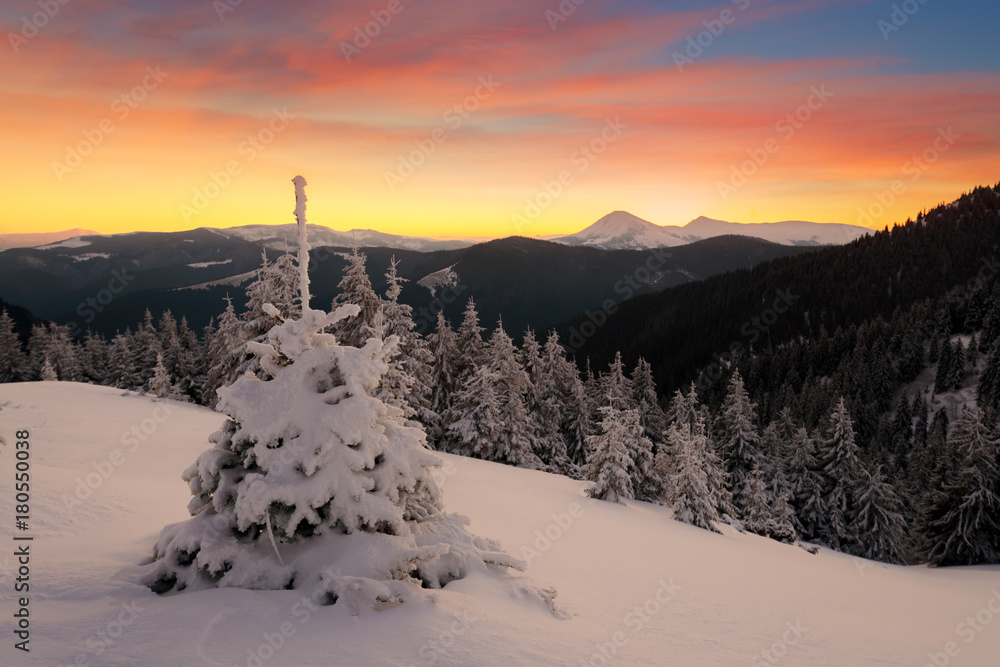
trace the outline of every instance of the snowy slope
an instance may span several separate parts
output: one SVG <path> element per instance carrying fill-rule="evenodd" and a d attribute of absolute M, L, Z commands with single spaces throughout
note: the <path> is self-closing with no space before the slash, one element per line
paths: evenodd
<path fill-rule="evenodd" d="M 814 556 L 799 548 L 728 530 L 721 536 L 674 522 L 666 509 L 641 503 L 622 506 L 584 498 L 585 485 L 562 477 L 445 455 L 443 490 L 447 509 L 469 515 L 473 532 L 501 540 L 508 552 L 530 561 L 526 582 L 555 588 L 564 619 L 555 618 L 527 597 L 512 596 L 493 579 L 469 577 L 438 591 L 435 603 L 415 603 L 353 617 L 339 605 L 309 609 L 303 590 L 262 592 L 220 589 L 160 597 L 128 581 L 122 571 L 145 560 L 162 525 L 185 519 L 189 492 L 178 476 L 208 444 L 206 439 L 224 417 L 201 407 L 155 401 L 107 388 L 69 383 L 0 384 L 0 515 L 12 520 L 13 435 L 18 428 L 31 430 L 31 654 L 15 651 L 8 627 L 15 603 L 11 587 L 15 564 L 9 549 L 0 558 L 0 606 L 6 620 L 1 665 L 554 665 L 925 665 L 936 655 L 954 665 L 995 665 L 1000 651 L 1000 610 L 1000 580 L 997 566 L 937 570 L 878 565 L 826 551 Z"/>
<path fill-rule="evenodd" d="M 607 249 L 639 249 L 676 246 L 724 235 L 737 235 L 748 236 L 784 245 L 802 245 L 809 246 L 846 244 L 870 232 L 866 228 L 841 224 L 825 224 L 800 221 L 789 221 L 769 223 L 734 223 L 699 217 L 683 226 L 660 226 L 623 211 L 616 211 L 605 216 L 592 225 L 573 235 L 549 238 L 549 240 L 570 245 L 583 245 Z"/>

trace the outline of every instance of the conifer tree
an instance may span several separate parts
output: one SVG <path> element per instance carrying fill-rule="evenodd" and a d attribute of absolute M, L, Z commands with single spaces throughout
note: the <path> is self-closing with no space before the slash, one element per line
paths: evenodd
<path fill-rule="evenodd" d="M 948 474 L 939 490 L 932 493 L 923 523 L 925 527 L 924 546 L 928 561 L 934 566 L 988 564 L 1000 563 L 1000 463 L 1000 444 L 996 435 L 988 430 L 979 411 L 966 407 L 948 437 L 947 446 L 959 460 L 958 468 Z"/>
<path fill-rule="evenodd" d="M 644 436 L 655 444 L 662 442 L 667 425 L 667 418 L 659 403 L 657 389 L 650 364 L 640 357 L 631 376 L 633 392 L 633 401 L 639 411 Z"/>
<path fill-rule="evenodd" d="M 493 460 L 518 467 L 541 468 L 541 461 L 536 454 L 537 446 L 534 426 L 525 405 L 525 398 L 529 389 L 530 381 L 519 360 L 513 342 L 503 329 L 502 322 L 498 322 L 497 328 L 491 336 L 487 350 L 489 368 L 496 378 L 496 393 L 499 404 L 500 427 L 494 443 Z"/>
<path fill-rule="evenodd" d="M 606 404 L 598 408 L 601 417 L 599 433 L 587 437 L 587 445 L 588 450 L 587 479 L 595 483 L 586 491 L 591 498 L 616 502 L 634 498 L 631 470 L 633 466 L 627 442 L 627 435 L 621 411 L 616 407 L 614 396 L 608 395 Z"/>
<path fill-rule="evenodd" d="M 46 358 L 43 363 L 40 376 L 41 381 L 50 382 L 58 381 L 59 379 L 57 372 L 50 359 Z"/>
<path fill-rule="evenodd" d="M 330 313 L 309 309 L 304 179 L 295 178 L 300 237 L 300 291 L 304 306 L 300 319 L 288 319 L 269 331 L 267 343 L 249 343 L 249 351 L 259 357 L 266 379 L 244 374 L 232 386 L 219 388 L 220 408 L 230 419 L 210 439 L 213 444 L 184 474 L 194 496 L 189 506 L 191 520 L 164 528 L 154 550 L 154 561 L 140 569 L 140 580 L 157 593 L 218 587 L 266 589 L 300 588 L 325 593 L 326 604 L 347 604 L 356 616 L 365 608 L 388 608 L 420 595 L 421 588 L 438 588 L 475 570 L 486 575 L 489 568 L 524 567 L 502 551 L 497 543 L 465 533 L 466 519 L 443 513 L 440 492 L 432 473 L 441 462 L 424 448 L 424 432 L 406 425 L 401 411 L 372 395 L 388 365 L 396 339 L 369 339 L 363 348 L 344 346 L 325 330 L 360 312 L 358 305 L 345 305 Z"/>
<path fill-rule="evenodd" d="M 825 478 L 825 490 L 824 503 L 828 512 L 827 533 L 822 537 L 831 548 L 847 551 L 857 540 L 855 521 L 857 514 L 857 498 L 863 483 L 863 466 L 860 459 L 860 450 L 855 441 L 855 434 L 852 420 L 843 398 L 840 398 L 829 417 L 829 437 L 821 442 L 822 446 L 819 452 L 819 459 Z"/>
<path fill-rule="evenodd" d="M 950 390 L 954 375 L 953 364 L 953 350 L 948 339 L 941 340 L 941 350 L 938 356 L 934 388 L 934 393 L 939 394 L 944 393 Z"/>
<path fill-rule="evenodd" d="M 486 365 L 481 365 L 476 367 L 472 375 L 468 377 L 463 385 L 454 392 L 451 407 L 446 411 L 444 421 L 446 425 L 442 442 L 451 453 L 488 460 L 495 460 L 494 444 L 499 436 L 501 425 L 501 410 L 497 394 L 498 376 Z"/>
<path fill-rule="evenodd" d="M 152 376 L 156 363 L 157 355 L 163 353 L 159 337 L 151 311 L 147 308 L 145 312 L 143 322 L 134 335 L 133 351 L 136 355 L 136 364 L 140 379 L 140 387 L 145 386 Z"/>
<path fill-rule="evenodd" d="M 950 389 L 959 389 L 963 386 L 966 374 L 966 351 L 963 342 L 959 339 L 955 344 L 952 356 L 950 372 L 947 382 Z"/>
<path fill-rule="evenodd" d="M 714 532 L 720 532 L 715 524 L 722 521 L 719 510 L 720 499 L 713 490 L 711 482 L 712 474 L 709 469 L 710 459 L 705 456 L 710 452 L 702 429 L 693 428 L 687 424 L 670 423 L 665 435 L 671 452 L 668 465 L 665 453 L 661 451 L 657 456 L 657 469 L 666 473 L 663 496 L 664 502 L 673 509 L 676 520 Z M 721 469 L 717 468 L 716 474 L 721 475 Z"/>
<path fill-rule="evenodd" d="M 792 543 L 796 540 L 796 533 L 791 520 L 791 512 L 786 497 L 782 496 L 773 499 L 768 492 L 761 472 L 759 468 L 753 470 L 748 479 L 743 525 L 746 530 L 756 534 L 783 542 Z"/>
<path fill-rule="evenodd" d="M 579 476 L 579 466 L 584 464 L 586 459 L 585 440 L 587 436 L 592 434 L 590 416 L 592 411 L 577 366 L 566 358 L 557 333 L 553 329 L 549 334 L 543 349 L 539 376 L 548 379 L 547 391 L 551 392 L 551 396 L 547 399 L 555 404 L 547 408 L 549 415 L 559 415 L 560 421 L 559 429 L 562 439 L 562 444 L 556 443 L 552 460 L 566 459 L 561 472 L 573 476 Z"/>
<path fill-rule="evenodd" d="M 393 256 L 386 274 L 387 290 L 382 309 L 384 336 L 395 336 L 398 340 L 398 351 L 391 361 L 389 370 L 383 378 L 379 390 L 385 392 L 390 401 L 402 408 L 408 416 L 412 416 L 422 424 L 434 443 L 440 437 L 441 427 L 440 415 L 432 408 L 431 401 L 432 366 L 434 357 L 425 340 L 418 335 L 412 316 L 412 307 L 398 301 L 404 279 L 399 276 L 397 269 L 398 263 Z"/>
<path fill-rule="evenodd" d="M 88 330 L 81 350 L 79 355 L 81 368 L 82 380 L 92 384 L 101 385 L 107 384 L 109 380 L 108 360 L 108 346 L 103 337 Z"/>
<path fill-rule="evenodd" d="M 1000 406 L 1000 338 L 997 338 L 989 354 L 984 371 L 980 377 L 977 392 L 978 399 L 981 406 L 986 409 L 995 410 Z"/>
<path fill-rule="evenodd" d="M 455 333 L 442 311 L 438 311 L 435 331 L 428 336 L 428 345 L 433 358 L 433 363 L 431 369 L 431 397 L 430 402 L 432 410 L 444 420 L 445 416 L 452 404 L 453 394 L 456 388 L 455 368 L 458 352 Z M 442 422 L 442 429 L 447 426 Z"/>
<path fill-rule="evenodd" d="M 22 345 L 16 332 L 13 321 L 4 308 L 0 313 L 0 383 L 20 381 L 27 370 L 26 366 L 27 360 Z"/>
<path fill-rule="evenodd" d="M 139 389 L 142 385 L 141 375 L 136 364 L 136 357 L 133 352 L 132 334 L 127 328 L 124 333 L 117 333 L 110 343 L 108 350 L 109 367 L 108 372 L 108 383 L 112 386 L 126 390 Z"/>
<path fill-rule="evenodd" d="M 805 428 L 801 427 L 796 432 L 789 455 L 787 470 L 790 492 L 789 500 L 793 511 L 793 521 L 796 531 L 803 540 L 812 541 L 819 539 L 825 534 L 828 516 L 824 500 L 824 478 L 820 471 L 821 466 L 816 456 L 814 440 Z"/>
<path fill-rule="evenodd" d="M 180 353 L 180 342 L 178 325 L 169 308 L 162 313 L 158 326 L 158 335 L 164 367 L 172 378 L 178 377 L 177 371 L 178 357 Z"/>
<path fill-rule="evenodd" d="M 755 416 L 756 406 L 751 402 L 739 372 L 734 371 L 728 384 L 726 397 L 715 422 L 714 432 L 725 466 L 736 509 L 742 513 L 746 507 L 746 495 L 748 491 L 749 475 L 760 465 L 759 438 L 755 424 Z"/>
<path fill-rule="evenodd" d="M 231 300 L 227 295 L 226 299 L 227 307 L 219 319 L 218 328 L 207 343 L 208 370 L 206 384 L 206 400 L 211 406 L 218 402 L 218 390 L 233 383 L 239 376 L 240 367 L 246 357 L 247 331 L 245 324 L 237 316 Z"/>
<path fill-rule="evenodd" d="M 356 347 L 363 347 L 374 334 L 376 320 L 382 308 L 382 302 L 374 290 L 366 270 L 366 256 L 355 247 L 348 257 L 348 262 L 344 269 L 344 275 L 339 284 L 340 293 L 335 297 L 332 308 L 336 309 L 339 305 L 350 304 L 358 305 L 361 310 L 357 316 L 340 321 L 334 333 L 341 344 Z"/>
<path fill-rule="evenodd" d="M 155 364 L 153 374 L 147 385 L 147 393 L 158 398 L 180 399 L 181 394 L 173 382 L 171 376 L 164 363 L 163 357 L 162 353 L 159 353 Z"/>
<path fill-rule="evenodd" d="M 625 375 L 621 353 L 617 352 L 615 358 L 610 365 L 608 371 L 601 375 L 599 382 L 599 390 L 601 398 L 601 404 L 606 404 L 609 399 L 618 412 L 636 408 L 632 383 Z"/>
<path fill-rule="evenodd" d="M 853 554 L 860 557 L 890 563 L 903 563 L 902 554 L 906 523 L 902 513 L 902 504 L 892 485 L 885 480 L 880 469 L 876 469 L 874 475 L 862 469 L 862 482 L 857 500 L 856 529 L 857 541 L 852 550 Z"/>
<path fill-rule="evenodd" d="M 457 385 L 461 385 L 486 358 L 484 342 L 482 337 L 483 329 L 479 323 L 479 316 L 473 299 L 471 296 L 465 308 L 462 322 L 458 330 L 456 343 L 458 352 L 454 367 L 454 377 Z"/>
<path fill-rule="evenodd" d="M 179 390 L 196 402 L 203 403 L 207 369 L 205 365 L 205 352 L 201 343 L 194 332 L 190 329 L 186 317 L 182 317 L 178 327 L 179 350 L 178 351 L 176 372 Z"/>

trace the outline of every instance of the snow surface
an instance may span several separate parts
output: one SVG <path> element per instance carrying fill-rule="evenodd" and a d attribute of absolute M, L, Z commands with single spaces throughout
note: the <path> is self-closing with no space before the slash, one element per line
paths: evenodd
<path fill-rule="evenodd" d="M 633 501 L 622 505 L 586 498 L 587 482 L 445 454 L 441 480 L 446 510 L 470 516 L 472 532 L 499 539 L 510 555 L 529 561 L 525 583 L 557 589 L 556 604 L 566 618 L 555 618 L 532 597 L 509 594 L 510 587 L 492 577 L 469 576 L 435 593 L 434 603 L 412 602 L 355 617 L 341 605 L 312 608 L 302 600 L 310 591 L 215 589 L 159 597 L 126 577 L 129 568 L 147 561 L 162 526 L 185 519 L 190 494 L 179 475 L 208 445 L 207 436 L 220 426 L 225 416 L 202 407 L 147 398 L 105 387 L 51 382 L 0 385 L 0 516 L 13 520 L 14 431 L 31 431 L 31 654 L 15 651 L 7 620 L 0 649 L 1 665 L 607 665 L 926 665 L 997 665 L 1000 645 L 1000 566 L 936 569 L 882 565 L 823 550 L 818 554 L 726 528 L 718 535 L 673 521 L 665 508 Z M 0 612 L 8 620 L 14 609 L 15 560 L 9 548 L 0 558 Z M 67 510 L 78 489 L 84 499 Z"/>
<path fill-rule="evenodd" d="M 71 256 L 72 261 L 77 262 L 81 262 L 99 258 L 109 259 L 113 256 L 108 253 L 82 253 L 84 254 L 75 255 Z"/>
<path fill-rule="evenodd" d="M 188 264 L 186 265 L 190 268 L 205 268 L 213 266 L 224 265 L 232 263 L 233 260 L 231 258 L 223 261 L 203 262 Z"/>
<path fill-rule="evenodd" d="M 430 292 L 432 297 L 436 296 L 436 292 L 438 288 L 459 286 L 459 276 L 454 270 L 454 264 L 445 268 L 427 275 L 417 281 L 417 284 L 427 288 Z"/>
<path fill-rule="evenodd" d="M 61 248 L 66 248 L 73 249 L 85 247 L 91 245 L 91 242 L 83 240 L 82 238 L 77 236 L 60 242 L 42 246 L 38 246 L 37 249 L 42 250 L 47 250 Z"/>

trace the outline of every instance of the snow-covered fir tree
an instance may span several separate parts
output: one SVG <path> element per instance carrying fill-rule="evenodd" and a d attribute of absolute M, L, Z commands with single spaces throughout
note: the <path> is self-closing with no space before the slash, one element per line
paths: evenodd
<path fill-rule="evenodd" d="M 901 512 L 902 504 L 891 484 L 886 481 L 880 469 L 876 468 L 875 473 L 862 470 L 862 484 L 857 500 L 857 509 L 855 521 L 857 541 L 852 550 L 853 554 L 860 557 L 890 563 L 903 563 L 903 546 L 906 530 L 906 521 Z"/>
<path fill-rule="evenodd" d="M 501 408 L 496 389 L 499 376 L 484 364 L 477 367 L 474 372 L 459 389 L 454 392 L 451 407 L 446 411 L 444 420 L 447 424 L 443 437 L 443 442 L 452 453 L 488 460 L 494 460 L 494 443 L 498 437 L 501 429 Z"/>
<path fill-rule="evenodd" d="M 452 404 L 452 396 L 456 388 L 455 379 L 455 365 L 458 353 L 455 333 L 443 312 L 438 311 L 435 331 L 427 337 L 428 346 L 433 357 L 433 361 L 431 365 L 431 397 L 430 402 L 432 410 L 443 419 Z"/>
<path fill-rule="evenodd" d="M 0 383 L 18 381 L 26 371 L 27 360 L 23 347 L 15 330 L 13 320 L 4 308 L 0 313 Z"/>
<path fill-rule="evenodd" d="M 174 384 L 170 374 L 165 365 L 162 352 L 157 357 L 152 376 L 149 381 L 146 388 L 147 393 L 158 398 L 180 399 L 183 395 Z"/>
<path fill-rule="evenodd" d="M 511 339 L 503 329 L 502 322 L 498 322 L 498 326 L 491 336 L 486 352 L 489 369 L 495 376 L 496 385 L 495 389 L 499 405 L 499 429 L 494 442 L 492 460 L 519 467 L 538 468 L 543 466 L 536 452 L 538 448 L 534 424 L 525 403 L 530 383 L 528 375 L 523 368 Z"/>
<path fill-rule="evenodd" d="M 347 258 L 344 274 L 339 284 L 340 293 L 334 299 L 333 306 L 335 310 L 338 305 L 351 304 L 357 305 L 360 309 L 358 316 L 339 321 L 334 332 L 343 345 L 362 347 L 370 337 L 374 336 L 376 320 L 380 315 L 383 303 L 374 290 L 366 268 L 367 257 L 355 247 Z"/>
<path fill-rule="evenodd" d="M 178 378 L 177 367 L 180 350 L 180 342 L 178 325 L 171 311 L 167 309 L 161 315 L 158 325 L 158 337 L 164 366 L 171 378 Z"/>
<path fill-rule="evenodd" d="M 655 444 L 662 442 L 668 424 L 666 416 L 659 402 L 657 391 L 650 364 L 640 357 L 631 376 L 631 380 L 633 392 L 633 401 L 639 410 L 644 436 Z"/>
<path fill-rule="evenodd" d="M 821 441 L 817 454 L 825 479 L 824 505 L 827 513 L 824 540 L 831 548 L 846 551 L 857 542 L 857 499 L 863 484 L 863 465 L 860 459 L 860 449 L 856 443 L 853 422 L 844 400 L 839 398 L 829 418 L 829 436 Z"/>
<path fill-rule="evenodd" d="M 152 376 L 156 363 L 157 356 L 163 352 L 158 332 L 155 325 L 153 316 L 150 310 L 146 309 L 143 322 L 134 335 L 133 352 L 136 356 L 136 363 L 140 378 L 140 386 L 145 386 Z"/>
<path fill-rule="evenodd" d="M 50 359 L 46 358 L 43 363 L 40 373 L 40 381 L 51 382 L 58 381 L 59 378 L 56 370 Z"/>
<path fill-rule="evenodd" d="M 743 380 L 738 371 L 734 371 L 729 381 L 725 400 L 716 419 L 713 433 L 723 459 L 736 509 L 741 513 L 745 511 L 749 479 L 752 473 L 760 464 L 759 437 L 756 428 L 756 407 L 751 401 L 744 387 Z"/>
<path fill-rule="evenodd" d="M 710 485 L 709 459 L 704 456 L 707 452 L 707 441 L 702 429 L 693 428 L 687 424 L 670 423 L 665 435 L 670 453 L 668 466 L 665 450 L 658 453 L 657 468 L 666 473 L 663 495 L 664 502 L 673 509 L 675 518 L 679 521 L 714 532 L 720 532 L 715 524 L 720 523 L 719 500 Z"/>
<path fill-rule="evenodd" d="M 396 339 L 369 338 L 362 349 L 343 345 L 325 330 L 360 311 L 351 303 L 329 313 L 304 306 L 300 319 L 287 319 L 269 332 L 267 343 L 251 343 L 248 350 L 260 358 L 265 380 L 248 374 L 220 391 L 219 409 L 230 417 L 221 430 L 211 436 L 212 447 L 183 474 L 194 496 L 190 504 L 191 520 L 165 527 L 156 545 L 152 564 L 140 568 L 140 580 L 158 593 L 220 587 L 268 589 L 296 588 L 325 591 L 328 604 L 345 604 L 357 615 L 366 609 L 391 607 L 421 595 L 421 588 L 439 588 L 474 571 L 486 574 L 490 568 L 519 568 L 524 565 L 502 552 L 497 543 L 466 533 L 467 519 L 442 512 L 441 493 L 432 473 L 441 462 L 425 448 L 423 431 L 406 425 L 402 411 L 373 395 L 394 351 Z M 295 178 L 300 237 L 300 288 L 303 304 L 308 304 L 308 247 L 305 237 L 304 178 Z"/>
<path fill-rule="evenodd" d="M 525 334 L 520 357 L 522 365 L 528 377 L 527 389 L 525 393 L 525 405 L 535 432 L 536 452 L 547 470 L 556 473 L 570 472 L 571 468 L 566 441 L 562 429 L 564 421 L 565 400 L 557 385 L 561 370 L 556 359 L 543 358 L 543 350 L 537 341 L 533 331 L 529 329 Z"/>
<path fill-rule="evenodd" d="M 948 449 L 959 462 L 957 468 L 947 474 L 938 490 L 932 491 L 924 519 L 924 552 L 929 563 L 936 566 L 1000 563 L 1000 429 L 990 430 L 980 411 L 966 407 L 956 421 L 947 440 Z"/>
<path fill-rule="evenodd" d="M 756 534 L 783 542 L 792 543 L 796 540 L 796 534 L 791 518 L 792 513 L 785 496 L 772 497 L 768 492 L 760 468 L 755 468 L 749 475 L 742 523 L 745 529 Z"/>
<path fill-rule="evenodd" d="M 539 374 L 541 378 L 547 378 L 546 391 L 550 392 L 549 400 L 555 403 L 547 409 L 551 415 L 559 414 L 560 423 L 559 430 L 563 443 L 555 443 L 552 457 L 553 461 L 566 460 L 560 472 L 576 477 L 580 474 L 579 468 L 586 460 L 585 437 L 592 434 L 590 430 L 590 417 L 591 407 L 588 402 L 583 383 L 576 365 L 566 358 L 564 349 L 560 343 L 558 334 L 552 329 L 542 350 Z"/>
<path fill-rule="evenodd" d="M 465 308 L 462 322 L 457 332 L 456 343 L 458 354 L 454 363 L 454 379 L 456 386 L 460 386 L 475 370 L 477 366 L 484 362 L 486 356 L 484 343 L 482 335 L 484 330 L 479 323 L 479 316 L 473 299 L 471 296 Z"/>
<path fill-rule="evenodd" d="M 632 383 L 625 373 L 621 353 L 617 352 L 615 357 L 609 366 L 608 371 L 600 376 L 599 383 L 599 405 L 607 405 L 609 401 L 619 411 L 636 408 Z"/>
<path fill-rule="evenodd" d="M 383 378 L 379 391 L 385 392 L 386 399 L 401 408 L 420 423 L 434 443 L 439 438 L 441 430 L 440 416 L 431 406 L 432 367 L 434 356 L 424 339 L 418 334 L 412 316 L 412 306 L 398 302 L 404 280 L 397 272 L 398 261 L 393 257 L 386 275 L 387 289 L 381 312 L 383 336 L 396 336 L 398 340 L 398 354 L 391 360 L 389 370 Z"/>
<path fill-rule="evenodd" d="M 178 350 L 176 371 L 178 388 L 186 395 L 194 401 L 201 403 L 203 401 L 204 387 L 206 380 L 205 354 L 202 344 L 189 326 L 186 318 L 182 317 L 178 327 L 179 350 Z"/>
<path fill-rule="evenodd" d="M 102 336 L 88 330 L 79 355 L 82 377 L 84 381 L 94 384 L 101 385 L 109 383 L 109 370 L 108 345 Z"/>
<path fill-rule="evenodd" d="M 593 498 L 618 502 L 634 498 L 631 469 L 633 465 L 627 440 L 628 436 L 624 421 L 624 416 L 615 404 L 614 396 L 608 395 L 606 404 L 599 408 L 601 432 L 587 437 L 588 459 L 586 477 L 595 484 L 587 490 L 588 495 Z"/>
<path fill-rule="evenodd" d="M 218 390 L 233 383 L 239 376 L 239 369 L 246 355 L 247 333 L 245 323 L 238 318 L 231 300 L 227 295 L 226 300 L 227 305 L 218 322 L 218 327 L 207 344 L 208 348 L 207 353 L 208 367 L 206 383 L 206 403 L 214 406 L 218 399 Z"/>
<path fill-rule="evenodd" d="M 789 500 L 793 511 L 793 524 L 799 536 L 807 542 L 822 538 L 827 521 L 827 511 L 824 498 L 824 478 L 816 453 L 815 441 L 805 427 L 799 427 L 796 431 L 790 447 L 786 470 L 790 496 Z"/>
<path fill-rule="evenodd" d="M 143 386 L 140 373 L 136 363 L 136 357 L 133 353 L 133 345 L 131 331 L 127 328 L 124 333 L 117 333 L 108 346 L 108 383 L 112 386 L 125 390 L 137 389 Z"/>

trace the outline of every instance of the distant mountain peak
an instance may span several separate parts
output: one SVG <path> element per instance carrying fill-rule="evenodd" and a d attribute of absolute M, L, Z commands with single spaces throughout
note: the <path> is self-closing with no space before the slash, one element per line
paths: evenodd
<path fill-rule="evenodd" d="M 761 223 L 736 223 L 700 216 L 683 226 L 661 226 L 622 210 L 617 210 L 604 216 L 581 231 L 574 234 L 550 239 L 556 242 L 572 245 L 583 245 L 607 249 L 646 249 L 658 247 L 673 247 L 725 235 L 748 236 L 783 245 L 806 246 L 838 245 L 848 243 L 870 232 L 868 229 L 851 225 L 792 221 Z"/>

